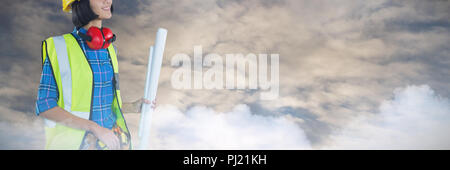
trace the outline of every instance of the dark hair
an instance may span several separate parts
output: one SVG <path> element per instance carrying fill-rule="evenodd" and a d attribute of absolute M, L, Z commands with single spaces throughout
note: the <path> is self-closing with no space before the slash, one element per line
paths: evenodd
<path fill-rule="evenodd" d="M 72 3 L 72 21 L 73 23 L 77 28 L 78 29 L 86 25 L 91 21 L 98 18 L 99 16 L 91 9 L 89 0 L 79 0 L 81 1 L 76 1 Z M 113 13 L 113 7 L 111 4 L 111 13 Z"/>

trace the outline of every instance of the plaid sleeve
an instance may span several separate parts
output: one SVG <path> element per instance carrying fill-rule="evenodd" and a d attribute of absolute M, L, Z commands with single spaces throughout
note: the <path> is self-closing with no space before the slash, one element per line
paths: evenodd
<path fill-rule="evenodd" d="M 48 110 L 56 106 L 57 106 L 58 96 L 59 96 L 57 87 L 55 79 L 53 73 L 52 68 L 48 59 L 48 57 L 46 57 L 46 58 L 43 65 L 39 88 L 38 87 L 38 92 L 36 104 L 36 115 L 40 115 L 39 114 Z"/>

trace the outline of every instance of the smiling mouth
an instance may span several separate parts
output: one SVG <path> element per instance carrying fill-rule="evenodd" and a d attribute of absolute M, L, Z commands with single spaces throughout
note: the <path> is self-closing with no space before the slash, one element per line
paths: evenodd
<path fill-rule="evenodd" d="M 100 8 L 103 10 L 108 11 L 110 10 L 110 7 L 109 7 Z"/>

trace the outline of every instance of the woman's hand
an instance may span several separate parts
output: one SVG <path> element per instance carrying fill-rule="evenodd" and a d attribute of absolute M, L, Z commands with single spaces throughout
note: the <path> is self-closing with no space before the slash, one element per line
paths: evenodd
<path fill-rule="evenodd" d="M 154 109 L 156 108 L 156 97 L 154 101 L 151 101 L 144 98 L 142 98 L 142 102 L 147 104 L 151 104 L 151 108 Z"/>
<path fill-rule="evenodd" d="M 140 113 L 142 108 L 142 106 L 144 103 L 147 104 L 151 104 L 151 108 L 154 109 L 156 108 L 156 98 L 152 103 L 151 101 L 144 98 L 142 98 L 130 103 L 125 102 L 122 104 L 122 108 L 121 108 L 124 113 Z"/>
<path fill-rule="evenodd" d="M 96 137 L 108 147 L 108 149 L 112 150 L 116 150 L 120 149 L 120 142 L 117 136 L 110 130 L 97 125 L 98 126 L 94 126 L 91 131 Z"/>

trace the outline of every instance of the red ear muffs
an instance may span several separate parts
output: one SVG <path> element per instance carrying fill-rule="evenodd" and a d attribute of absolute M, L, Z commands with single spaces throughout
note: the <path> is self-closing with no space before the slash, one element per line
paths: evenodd
<path fill-rule="evenodd" d="M 116 40 L 116 37 L 109 28 L 104 28 L 106 27 L 101 28 L 101 29 L 97 27 L 90 27 L 87 31 L 86 35 L 78 31 L 77 33 L 82 39 L 86 41 L 88 46 L 92 49 L 96 50 L 100 49 L 104 49 L 108 48 L 110 44 Z"/>
<path fill-rule="evenodd" d="M 109 47 L 110 44 L 114 41 L 115 41 L 115 36 L 109 28 L 102 28 L 102 32 L 104 37 L 105 43 L 102 45 L 106 48 Z"/>

